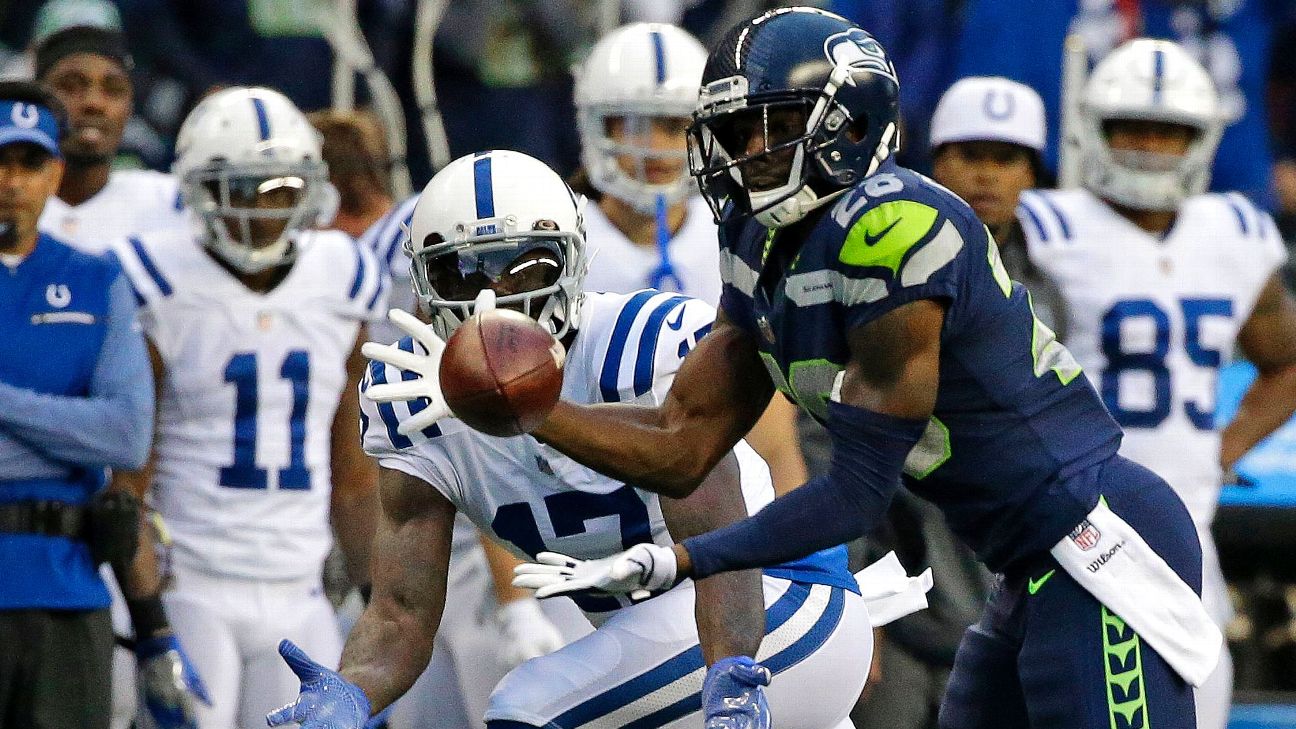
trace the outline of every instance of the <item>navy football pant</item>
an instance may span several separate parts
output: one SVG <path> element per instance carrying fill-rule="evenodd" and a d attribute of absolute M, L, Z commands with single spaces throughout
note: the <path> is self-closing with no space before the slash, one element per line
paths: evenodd
<path fill-rule="evenodd" d="M 939 716 L 941 729 L 1124 729 L 1157 728 L 1192 729 L 1196 726 L 1193 689 L 1144 641 L 1045 555 L 1029 568 L 1000 577 L 979 622 L 964 633 Z M 1140 535 L 1197 593 L 1201 591 L 1201 550 L 1186 506 L 1159 477 L 1138 465 L 1119 457 L 1097 467 L 1101 490 L 1110 508 L 1139 531 Z"/>

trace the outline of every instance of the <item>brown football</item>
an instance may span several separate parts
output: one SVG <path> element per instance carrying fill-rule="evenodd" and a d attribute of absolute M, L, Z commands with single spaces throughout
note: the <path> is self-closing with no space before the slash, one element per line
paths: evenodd
<path fill-rule="evenodd" d="M 496 309 L 471 316 L 455 330 L 446 345 L 440 366 L 439 379 L 443 394 L 455 416 L 476 430 L 499 438 L 530 432 L 542 423 L 559 399 L 562 385 L 562 370 L 565 354 L 562 344 L 532 318 L 516 311 Z"/>

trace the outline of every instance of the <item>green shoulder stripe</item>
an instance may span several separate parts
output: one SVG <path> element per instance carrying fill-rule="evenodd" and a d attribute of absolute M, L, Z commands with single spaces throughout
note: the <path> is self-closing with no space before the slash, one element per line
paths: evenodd
<path fill-rule="evenodd" d="M 890 268 L 893 273 L 898 273 L 904 254 L 931 232 L 939 212 L 934 207 L 906 199 L 882 203 L 861 216 L 849 230 L 839 256 L 840 262 L 854 266 L 878 266 Z"/>

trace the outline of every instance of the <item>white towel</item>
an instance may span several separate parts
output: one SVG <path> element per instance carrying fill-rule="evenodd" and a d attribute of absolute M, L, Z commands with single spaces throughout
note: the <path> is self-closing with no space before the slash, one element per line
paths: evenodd
<path fill-rule="evenodd" d="M 1222 646 L 1222 634 L 1205 610 L 1199 597 L 1143 539 L 1134 528 L 1110 510 L 1103 500 L 1070 534 L 1051 549 L 1051 553 L 1068 574 L 1137 633 L 1191 685 L 1199 687 L 1216 666 Z"/>
<path fill-rule="evenodd" d="M 926 595 L 933 585 L 932 570 L 928 568 L 918 576 L 909 577 L 894 551 L 854 574 L 866 604 L 873 627 L 880 627 L 890 622 L 928 607 Z"/>

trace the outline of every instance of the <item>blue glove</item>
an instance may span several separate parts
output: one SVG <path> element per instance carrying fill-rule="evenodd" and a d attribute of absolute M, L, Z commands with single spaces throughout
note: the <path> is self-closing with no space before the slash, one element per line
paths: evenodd
<path fill-rule="evenodd" d="M 197 729 L 197 722 L 194 706 L 194 698 L 210 706 L 211 701 L 200 676 L 175 636 L 168 634 L 136 642 L 135 648 L 139 669 L 139 675 L 148 712 L 159 729 Z"/>
<path fill-rule="evenodd" d="M 315 662 L 290 640 L 283 640 L 279 645 L 279 654 L 302 682 L 298 700 L 266 715 L 268 726 L 275 727 L 294 722 L 300 723 L 301 729 L 363 729 L 370 719 L 371 705 L 363 690 L 337 673 Z"/>
<path fill-rule="evenodd" d="M 702 700 L 706 729 L 770 729 L 771 719 L 769 705 L 761 688 L 771 682 L 771 672 L 750 658 L 743 656 L 725 658 L 716 662 L 707 670 L 702 691 Z"/>

